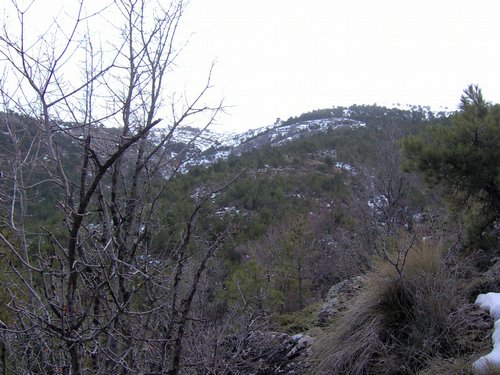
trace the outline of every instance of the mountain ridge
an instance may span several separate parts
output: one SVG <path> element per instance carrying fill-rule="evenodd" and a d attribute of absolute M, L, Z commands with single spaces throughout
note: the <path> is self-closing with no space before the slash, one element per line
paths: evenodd
<path fill-rule="evenodd" d="M 316 110 L 303 114 L 298 117 L 292 117 L 285 121 L 278 120 L 275 124 L 261 127 L 241 132 L 233 132 L 229 131 L 223 132 L 209 129 L 202 130 L 192 127 L 178 128 L 173 138 L 173 142 L 187 143 L 192 145 L 189 159 L 185 165 L 184 172 L 195 166 L 208 165 L 231 156 L 239 156 L 244 153 L 266 146 L 276 147 L 297 139 L 342 128 L 356 128 L 366 126 L 367 119 L 372 117 L 371 110 L 376 109 L 380 112 L 380 117 L 385 118 L 389 113 L 409 120 L 434 120 L 449 117 L 453 112 L 446 109 L 434 110 L 427 106 L 408 105 L 388 107 L 375 105 L 369 106 L 354 105 L 350 107 L 338 107 Z M 163 132 L 169 130 L 164 128 Z"/>

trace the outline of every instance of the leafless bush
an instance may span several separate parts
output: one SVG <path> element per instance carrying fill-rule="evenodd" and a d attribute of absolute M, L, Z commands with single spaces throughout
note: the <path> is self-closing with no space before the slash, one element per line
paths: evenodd
<path fill-rule="evenodd" d="M 177 373 L 181 372 L 184 343 L 192 323 L 190 313 L 208 263 L 224 240 L 226 233 L 213 233 L 209 238 L 197 229 L 197 216 L 202 206 L 225 188 L 224 182 L 199 197 L 174 244 L 166 243 L 153 251 L 153 238 L 162 226 L 157 213 L 166 177 L 176 172 L 190 156 L 181 152 L 174 156 L 168 146 L 179 127 L 200 114 L 205 114 L 200 134 L 222 108 L 220 102 L 209 106 L 204 99 L 210 87 L 210 76 L 194 98 L 182 96 L 168 104 L 170 115 L 164 122 L 158 115 L 166 103 L 165 84 L 173 70 L 179 49 L 174 41 L 185 6 L 184 1 L 117 0 L 94 15 L 86 13 L 84 0 L 78 2 L 74 13 L 60 22 L 55 19 L 43 35 L 28 35 L 33 2 L 27 7 L 13 0 L 11 6 L 14 16 L 0 34 L 0 56 L 6 64 L 6 73 L 0 89 L 3 104 L 2 135 L 6 135 L 11 146 L 3 153 L 1 191 L 1 254 L 6 274 L 1 284 L 9 298 L 7 305 L 7 318 L 1 328 L 3 365 L 15 373 L 107 374 L 112 373 Z M 34 207 L 45 204 L 39 195 L 41 188 L 57 197 L 58 222 L 41 226 L 29 220 Z M 119 37 L 108 41 L 94 39 L 87 23 L 100 16 Z M 162 120 L 165 130 L 153 137 Z"/>

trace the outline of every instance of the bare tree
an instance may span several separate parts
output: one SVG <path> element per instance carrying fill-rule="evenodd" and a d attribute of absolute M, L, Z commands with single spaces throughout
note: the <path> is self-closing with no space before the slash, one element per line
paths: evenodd
<path fill-rule="evenodd" d="M 189 323 L 193 300 L 208 262 L 224 239 L 224 232 L 207 239 L 196 234 L 196 218 L 203 204 L 225 189 L 225 184 L 211 189 L 198 201 L 176 245 L 166 244 L 153 253 L 152 241 L 161 226 L 157 212 L 165 181 L 163 175 L 177 171 L 188 156 L 179 154 L 174 157 L 168 146 L 177 129 L 189 119 L 203 113 L 206 122 L 200 132 L 211 124 L 223 104 L 205 105 L 205 96 L 210 87 L 210 76 L 195 98 L 170 103 L 171 115 L 163 131 L 154 132 L 162 121 L 158 116 L 165 103 L 165 84 L 178 53 L 174 39 L 185 7 L 184 1 L 117 0 L 100 12 L 89 15 L 82 0 L 78 4 L 70 26 L 54 21 L 50 29 L 35 39 L 26 33 L 33 4 L 25 7 L 13 0 L 12 7 L 17 18 L 16 27 L 5 26 L 0 37 L 0 52 L 9 80 L 1 86 L 3 102 L 2 129 L 9 142 L 2 165 L 1 197 L 3 210 L 0 234 L 1 252 L 8 278 L 4 285 L 9 296 L 8 319 L 1 326 L 3 368 L 19 373 L 109 374 L 120 373 L 178 374 L 182 368 L 183 339 Z M 29 217 L 48 191 L 56 195 L 62 224 L 39 226 Z M 110 28 L 120 33 L 113 45 L 94 39 L 88 25 L 104 14 L 111 14 Z M 75 60 L 82 69 L 81 77 L 75 78 Z"/>
<path fill-rule="evenodd" d="M 424 201 L 422 191 L 423 187 L 422 180 L 414 174 L 408 173 L 403 170 L 403 158 L 400 147 L 401 140 L 407 135 L 408 131 L 400 124 L 392 122 L 373 130 L 373 139 L 376 140 L 370 162 L 361 171 L 360 176 L 363 186 L 358 193 L 358 201 L 365 208 L 359 210 L 364 217 L 363 221 L 367 229 L 371 244 L 378 255 L 394 267 L 399 276 L 402 277 L 408 255 L 414 248 L 421 233 L 426 231 L 422 224 L 416 225 L 415 221 L 423 214 Z"/>

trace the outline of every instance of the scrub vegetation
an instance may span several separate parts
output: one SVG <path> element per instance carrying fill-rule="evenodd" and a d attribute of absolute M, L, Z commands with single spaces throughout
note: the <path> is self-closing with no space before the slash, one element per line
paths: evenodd
<path fill-rule="evenodd" d="M 456 113 L 434 113 L 423 107 L 401 109 L 358 105 L 315 110 L 276 124 L 276 128 L 295 130 L 307 122 L 335 120 L 345 125 L 292 137 L 282 133 L 279 144 L 259 142 L 238 155 L 225 146 L 226 157 L 198 166 L 196 142 L 224 105 L 206 100 L 210 78 L 197 95 L 169 103 L 171 114 L 161 119 L 170 98 L 162 89 L 174 71 L 177 52 L 174 36 L 184 10 L 184 2 L 121 1 L 113 2 L 121 18 L 114 20 L 124 45 L 98 50 L 85 30 L 83 8 L 75 15 L 72 32 L 61 32 L 61 25 L 53 24 L 52 38 L 35 38 L 34 48 L 23 31 L 29 11 L 12 2 L 19 22 L 15 28 L 2 28 L 0 51 L 6 74 L 1 82 L 0 145 L 0 373 L 44 374 L 124 373 L 165 374 L 312 373 L 333 374 L 472 374 L 471 362 L 488 352 L 491 318 L 473 303 L 477 294 L 500 288 L 498 253 L 500 202 L 500 106 L 486 102 L 477 86 L 466 87 Z M 77 57 L 81 65 L 80 81 L 65 79 L 64 64 Z M 354 279 L 360 284 L 346 295 L 331 296 L 331 286 Z M 185 141 L 174 138 L 182 130 Z M 298 357 L 302 367 L 293 370 Z"/>

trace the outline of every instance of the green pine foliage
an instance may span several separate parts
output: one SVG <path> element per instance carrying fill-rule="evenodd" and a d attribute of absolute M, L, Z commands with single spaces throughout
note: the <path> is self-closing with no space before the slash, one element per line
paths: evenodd
<path fill-rule="evenodd" d="M 479 88 L 471 85 L 465 90 L 461 100 L 460 112 L 453 116 L 450 123 L 441 123 L 428 127 L 424 132 L 407 138 L 403 144 L 405 153 L 408 159 L 407 168 L 420 171 L 431 186 L 440 188 L 453 206 L 453 210 L 458 211 L 462 210 L 465 214 L 465 221 L 470 243 L 475 246 L 493 247 L 491 232 L 495 227 L 500 215 L 500 104 L 493 105 L 485 101 Z"/>

